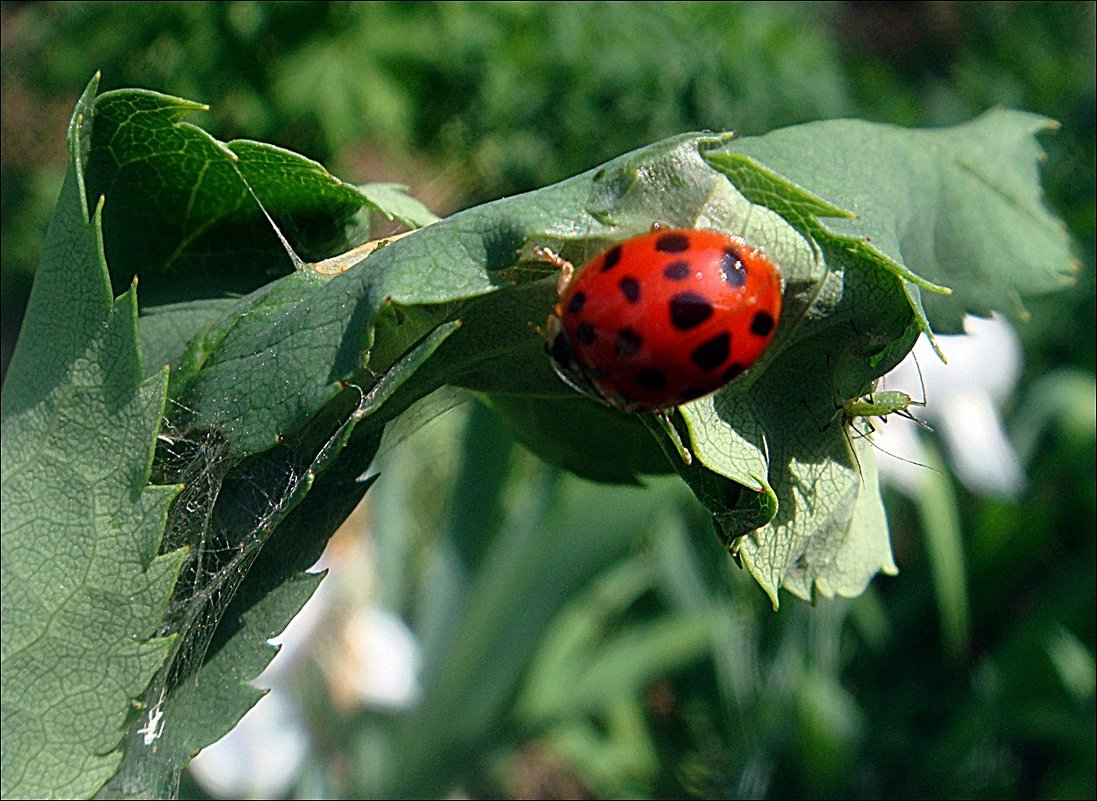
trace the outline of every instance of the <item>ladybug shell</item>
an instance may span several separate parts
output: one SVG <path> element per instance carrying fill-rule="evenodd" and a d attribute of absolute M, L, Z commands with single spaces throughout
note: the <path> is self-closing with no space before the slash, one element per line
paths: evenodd
<path fill-rule="evenodd" d="M 658 410 L 678 405 L 713 392 L 738 376 L 758 359 L 774 336 L 782 301 L 780 271 L 768 257 L 739 238 L 702 230 L 657 230 L 614 245 L 581 268 L 563 290 L 545 329 L 549 352 L 569 383 L 592 391 L 612 407 L 625 411 Z"/>

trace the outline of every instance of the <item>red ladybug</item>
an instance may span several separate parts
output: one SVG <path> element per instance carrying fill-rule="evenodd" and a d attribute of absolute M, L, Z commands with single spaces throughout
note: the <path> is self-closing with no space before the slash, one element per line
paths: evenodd
<path fill-rule="evenodd" d="M 549 316 L 544 333 L 548 351 L 561 378 L 580 391 L 591 392 L 611 406 L 626 412 L 668 409 L 713 392 L 737 377 L 760 357 L 774 336 L 782 302 L 780 270 L 767 256 L 740 238 L 712 231 L 659 229 L 612 246 L 578 270 L 550 251 L 539 249 L 539 255 L 560 267 L 559 300 Z"/>

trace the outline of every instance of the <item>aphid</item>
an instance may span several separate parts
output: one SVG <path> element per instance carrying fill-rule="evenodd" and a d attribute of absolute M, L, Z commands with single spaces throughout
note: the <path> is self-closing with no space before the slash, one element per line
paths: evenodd
<path fill-rule="evenodd" d="M 781 275 L 776 265 L 759 250 L 739 238 L 712 231 L 657 229 L 610 247 L 578 270 L 548 249 L 536 249 L 539 256 L 560 268 L 559 298 L 542 331 L 557 374 L 571 386 L 625 412 L 666 410 L 708 394 L 735 379 L 757 361 L 774 337 L 782 303 Z"/>
<path fill-rule="evenodd" d="M 914 415 L 909 408 L 913 406 L 925 407 L 925 401 L 914 400 L 909 394 L 896 390 L 881 390 L 871 392 L 844 402 L 836 414 L 841 414 L 843 422 L 843 430 L 849 454 L 860 472 L 860 463 L 853 445 L 850 430 L 863 437 L 869 437 L 876 430 L 871 418 L 877 418 L 886 423 L 888 415 L 894 414 L 912 421 L 927 432 L 932 430 L 926 423 Z M 864 419 L 864 429 L 857 428 L 856 422 L 860 419 Z M 889 454 L 903 461 L 909 461 L 900 456 Z"/>
<path fill-rule="evenodd" d="M 909 394 L 896 390 L 880 390 L 844 402 L 840 410 L 847 425 L 852 425 L 857 418 L 865 418 L 878 417 L 886 421 L 887 415 L 896 414 L 912 421 L 928 431 L 928 426 L 909 410 L 911 406 L 925 406 L 924 401 L 913 400 Z M 873 429 L 871 422 L 867 422 L 870 430 L 866 433 L 871 433 Z"/>

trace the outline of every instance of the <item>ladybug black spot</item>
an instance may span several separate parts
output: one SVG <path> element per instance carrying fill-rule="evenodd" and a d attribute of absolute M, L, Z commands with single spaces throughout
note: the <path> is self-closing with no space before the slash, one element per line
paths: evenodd
<path fill-rule="evenodd" d="M 586 294 L 580 290 L 574 294 L 567 307 L 567 312 L 571 314 L 579 313 L 583 308 L 586 302 Z"/>
<path fill-rule="evenodd" d="M 654 369 L 647 369 L 639 371 L 635 376 L 634 379 L 635 384 L 640 387 L 647 390 L 658 390 L 664 388 L 667 382 L 666 374 L 663 371 Z"/>
<path fill-rule="evenodd" d="M 596 335 L 594 327 L 590 323 L 582 322 L 576 328 L 576 337 L 583 345 L 591 345 L 595 341 Z"/>
<path fill-rule="evenodd" d="M 742 287 L 746 282 L 747 277 L 745 267 L 742 261 L 740 253 L 735 249 L 730 247 L 725 249 L 724 254 L 721 260 L 721 268 L 724 279 L 730 286 L 737 287 Z"/>
<path fill-rule="evenodd" d="M 566 333 L 562 329 L 549 345 L 548 348 L 550 356 L 559 364 L 566 367 L 572 366 L 576 363 L 574 351 L 570 340 Z"/>
<path fill-rule="evenodd" d="M 768 313 L 763 311 L 759 311 L 752 320 L 750 329 L 752 333 L 760 337 L 767 337 L 773 329 L 775 324 L 773 317 Z"/>
<path fill-rule="evenodd" d="M 600 271 L 604 272 L 611 270 L 619 261 L 623 250 L 619 244 L 606 252 Z"/>
<path fill-rule="evenodd" d="M 696 366 L 705 371 L 714 370 L 724 363 L 730 354 L 730 348 L 731 338 L 729 333 L 725 332 L 713 337 L 694 349 L 691 353 L 691 359 Z"/>
<path fill-rule="evenodd" d="M 689 292 L 676 294 L 670 301 L 670 311 L 672 323 L 676 329 L 684 331 L 696 327 L 713 315 L 714 311 L 713 307 L 707 299 L 695 293 Z"/>
<path fill-rule="evenodd" d="M 632 277 L 621 278 L 619 283 L 619 287 L 622 293 L 630 303 L 635 303 L 639 300 L 640 294 L 640 284 L 638 280 Z"/>
<path fill-rule="evenodd" d="M 687 278 L 690 274 L 690 264 L 686 261 L 682 260 L 673 262 L 665 267 L 662 274 L 669 280 L 678 281 Z"/>
<path fill-rule="evenodd" d="M 615 340 L 615 349 L 616 353 L 619 358 L 627 358 L 633 356 L 639 351 L 643 344 L 643 338 L 635 331 L 629 328 L 624 328 L 619 331 Z"/>
<path fill-rule="evenodd" d="M 723 378 L 725 383 L 737 378 L 744 370 L 744 365 L 737 363 L 733 363 L 724 371 Z"/>
<path fill-rule="evenodd" d="M 659 237 L 656 241 L 655 246 L 656 251 L 667 253 L 678 253 L 686 251 L 689 247 L 689 239 L 685 234 L 677 233 L 670 233 Z"/>

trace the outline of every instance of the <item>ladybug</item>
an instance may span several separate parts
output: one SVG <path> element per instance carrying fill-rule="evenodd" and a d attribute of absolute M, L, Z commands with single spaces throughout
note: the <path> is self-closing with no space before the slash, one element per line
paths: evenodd
<path fill-rule="evenodd" d="M 656 228 L 650 232 L 612 246 L 578 270 L 548 249 L 537 248 L 538 255 L 560 268 L 559 298 L 542 332 L 555 369 L 564 381 L 578 390 L 593 394 L 612 407 L 626 412 L 666 410 L 710 393 L 736 378 L 759 358 L 774 337 L 783 299 L 779 268 L 763 253 L 740 238 L 712 231 Z"/>

